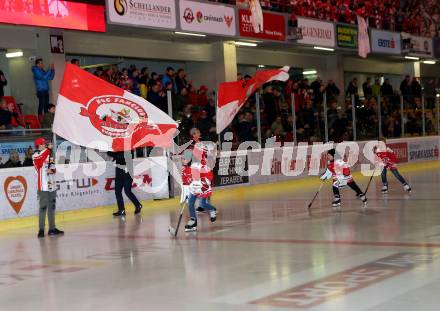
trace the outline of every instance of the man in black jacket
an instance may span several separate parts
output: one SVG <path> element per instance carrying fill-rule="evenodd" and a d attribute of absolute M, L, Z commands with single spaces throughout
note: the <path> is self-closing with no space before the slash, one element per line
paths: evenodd
<path fill-rule="evenodd" d="M 117 217 L 126 215 L 125 207 L 123 198 L 122 193 L 122 189 L 130 200 L 131 200 L 135 207 L 135 215 L 141 213 L 142 206 L 137 197 L 133 194 L 132 189 L 133 179 L 127 166 L 126 156 L 128 156 L 130 161 L 133 157 L 133 150 L 129 153 L 119 152 L 108 152 L 108 155 L 114 159 L 116 165 L 115 182 L 115 193 L 118 207 L 118 211 L 112 214 Z"/>

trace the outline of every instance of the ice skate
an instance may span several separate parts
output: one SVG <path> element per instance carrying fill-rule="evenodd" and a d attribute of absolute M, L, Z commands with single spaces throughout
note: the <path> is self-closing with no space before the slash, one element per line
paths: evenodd
<path fill-rule="evenodd" d="M 210 218 L 211 222 L 215 222 L 216 221 L 217 213 L 216 209 L 214 209 L 209 212 L 210 216 Z"/>
<path fill-rule="evenodd" d="M 197 220 L 193 218 L 190 218 L 186 226 L 185 227 L 185 232 L 192 232 L 197 231 Z"/>
<path fill-rule="evenodd" d="M 332 202 L 332 206 L 335 210 L 339 210 L 341 207 L 341 201 L 340 197 L 335 197 Z"/>

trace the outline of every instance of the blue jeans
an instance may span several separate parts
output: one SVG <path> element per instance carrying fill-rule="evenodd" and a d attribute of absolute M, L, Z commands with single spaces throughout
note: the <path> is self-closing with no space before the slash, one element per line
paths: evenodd
<path fill-rule="evenodd" d="M 192 194 L 190 194 L 188 200 L 188 207 L 189 209 L 190 217 L 196 219 L 196 216 L 195 203 L 198 197 L 196 195 Z M 201 207 L 206 210 L 213 210 L 216 208 L 208 202 L 208 198 L 200 198 L 200 207 Z"/>
<path fill-rule="evenodd" d="M 48 112 L 49 104 L 49 91 L 39 91 L 38 90 L 37 95 L 39 102 L 38 111 L 38 115 L 40 115 L 44 114 Z"/>
<path fill-rule="evenodd" d="M 393 174 L 402 185 L 406 184 L 406 182 L 403 176 L 401 176 L 397 169 L 391 169 L 392 174 Z M 381 174 L 381 177 L 383 185 L 387 186 L 388 185 L 387 176 L 387 170 L 388 169 L 384 168 Z"/>

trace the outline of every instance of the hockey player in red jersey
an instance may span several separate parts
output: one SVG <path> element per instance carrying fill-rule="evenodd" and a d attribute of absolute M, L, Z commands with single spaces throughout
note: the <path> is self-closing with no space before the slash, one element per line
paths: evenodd
<path fill-rule="evenodd" d="M 210 145 L 209 143 L 200 141 L 200 131 L 196 128 L 190 129 L 190 134 L 192 138 L 192 145 L 183 153 L 183 160 L 184 168 L 182 172 L 182 178 L 185 185 L 190 179 L 189 188 L 189 192 L 187 197 L 187 201 L 190 214 L 190 219 L 185 227 L 186 231 L 197 231 L 197 220 L 195 206 L 196 201 L 199 199 L 199 207 L 198 211 L 203 212 L 209 212 L 210 218 L 213 223 L 216 219 L 217 212 L 215 208 L 210 204 L 209 199 L 212 194 L 211 184 L 214 176 L 212 170 L 215 163 L 216 150 L 214 145 Z"/>
<path fill-rule="evenodd" d="M 356 196 L 360 198 L 365 205 L 368 202 L 366 197 L 354 180 L 352 176 L 349 168 L 346 162 L 341 159 L 335 160 L 335 148 L 328 151 L 327 155 L 328 163 L 326 172 L 319 178 L 322 180 L 332 179 L 333 183 L 332 188 L 333 188 L 334 198 L 332 204 L 333 208 L 339 208 L 341 205 L 341 198 L 339 189 L 348 186 L 354 191 L 356 192 Z"/>
<path fill-rule="evenodd" d="M 388 186 L 387 173 L 389 169 L 392 173 L 401 184 L 406 192 L 411 192 L 411 188 L 404 178 L 399 172 L 396 165 L 397 161 L 397 157 L 393 150 L 386 146 L 386 139 L 381 139 L 382 144 L 382 150 L 379 145 L 379 147 L 375 149 L 375 153 L 378 158 L 383 166 L 383 171 L 382 169 L 381 177 L 383 185 L 381 192 L 384 194 L 388 193 Z"/>

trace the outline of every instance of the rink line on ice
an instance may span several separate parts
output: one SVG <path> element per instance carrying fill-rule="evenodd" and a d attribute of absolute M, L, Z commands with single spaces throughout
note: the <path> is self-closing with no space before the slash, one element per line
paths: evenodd
<path fill-rule="evenodd" d="M 278 182 L 269 184 L 251 185 L 243 186 L 235 188 L 220 189 L 216 190 L 213 198 L 214 204 L 216 200 L 222 201 L 254 199 L 270 196 L 281 193 L 290 193 L 299 189 L 292 189 L 292 187 L 303 187 L 302 190 L 306 187 L 313 191 L 318 183 L 316 175 L 305 178 Z M 116 205 L 112 205 L 92 208 L 86 208 L 73 211 L 58 212 L 56 216 L 58 222 L 74 222 L 84 219 L 100 217 L 110 217 L 112 210 L 116 210 Z M 26 228 L 36 228 L 38 224 L 38 216 L 32 216 L 0 221 L 0 233 L 2 232 Z M 143 201 L 144 208 L 143 213 L 146 217 L 147 213 L 175 209 L 179 205 L 177 197 L 169 200 L 149 201 Z M 419 172 L 429 170 L 440 169 L 440 161 L 429 161 L 407 164 L 401 164 L 398 169 L 403 173 Z M 352 175 L 358 180 L 367 180 L 369 176 L 363 176 L 360 172 L 356 172 Z M 134 209 L 132 204 L 127 204 L 127 213 L 131 215 Z"/>
<path fill-rule="evenodd" d="M 289 239 L 276 239 L 254 238 L 221 237 L 206 236 L 181 236 L 176 240 L 189 241 L 193 240 L 197 241 L 216 242 L 229 242 L 252 243 L 286 244 L 318 245 L 334 245 L 380 247 L 422 248 L 431 249 L 440 248 L 440 243 L 412 242 L 399 242 L 385 241 L 381 242 L 348 240 L 311 240 Z M 87 238 L 123 239 L 132 240 L 173 240 L 170 236 L 133 235 L 123 235 L 101 234 L 84 234 L 81 233 L 77 234 L 73 234 L 72 236 Z M 198 233 L 210 234 L 214 232 L 209 231 L 203 232 L 204 231 Z"/>

